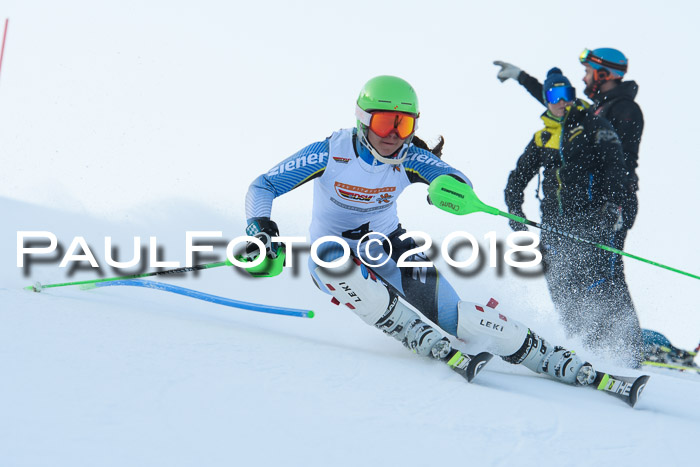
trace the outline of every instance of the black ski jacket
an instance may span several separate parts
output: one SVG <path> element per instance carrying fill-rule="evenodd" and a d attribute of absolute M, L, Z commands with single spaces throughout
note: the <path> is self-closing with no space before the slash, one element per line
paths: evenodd
<path fill-rule="evenodd" d="M 638 165 L 638 153 L 644 125 L 643 115 L 640 107 L 634 100 L 638 91 L 638 85 L 633 81 L 624 81 L 612 90 L 602 93 L 598 93 L 594 98 L 594 113 L 608 120 L 616 131 L 621 141 L 627 167 L 630 173 L 630 179 L 633 184 L 631 188 L 635 192 L 638 188 L 636 172 Z"/>
<path fill-rule="evenodd" d="M 536 133 L 517 162 L 516 168 L 510 173 L 505 191 L 505 201 L 510 213 L 522 216 L 523 191 L 535 175 L 543 168 L 541 211 L 544 222 L 554 222 L 560 225 L 563 220 L 576 221 L 581 220 L 581 216 L 590 217 L 604 206 L 608 201 L 621 206 L 628 178 L 619 138 L 608 121 L 598 117 L 580 100 L 575 105 L 569 108 L 562 122 L 558 121 L 545 112 L 541 117 L 546 127 Z"/>
<path fill-rule="evenodd" d="M 593 99 L 593 110 L 595 114 L 609 120 L 621 140 L 626 166 L 629 173 L 629 183 L 628 190 L 634 192 L 638 190 L 638 179 L 636 173 L 638 165 L 638 152 L 644 125 L 643 115 L 640 107 L 634 100 L 638 91 L 638 85 L 633 81 L 623 81 L 612 90 L 605 92 L 599 92 Z M 522 70 L 517 81 L 535 98 L 546 107 L 543 94 L 543 85 L 536 79 Z"/>

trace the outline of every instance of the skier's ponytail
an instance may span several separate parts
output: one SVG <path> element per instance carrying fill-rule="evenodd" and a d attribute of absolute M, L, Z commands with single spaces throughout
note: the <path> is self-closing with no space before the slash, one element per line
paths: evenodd
<path fill-rule="evenodd" d="M 427 143 L 415 135 L 414 135 L 411 141 L 413 145 L 421 149 L 427 150 L 435 155 L 440 159 L 442 155 L 442 149 L 444 145 L 444 137 L 440 134 L 438 143 L 432 148 L 429 147 Z"/>

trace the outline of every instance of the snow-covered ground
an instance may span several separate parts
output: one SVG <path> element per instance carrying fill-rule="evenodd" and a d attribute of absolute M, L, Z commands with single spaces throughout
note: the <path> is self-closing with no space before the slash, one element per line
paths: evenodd
<path fill-rule="evenodd" d="M 638 81 L 646 124 L 640 155 L 640 214 L 625 247 L 630 252 L 698 275 L 697 158 L 693 107 L 686 105 L 689 78 L 700 75 L 700 65 L 681 44 L 699 43 L 693 7 L 617 1 L 604 7 L 615 25 L 575 5 L 554 5 L 550 2 L 402 2 L 165 2 L 9 1 L 0 6 L 0 19 L 11 17 L 0 88 L 0 466 L 246 465 L 423 465 L 437 463 L 488 465 L 697 464 L 693 448 L 700 433 L 700 375 L 654 374 L 635 410 L 596 390 L 564 386 L 494 359 L 471 385 L 441 364 L 416 357 L 319 293 L 308 277 L 305 251 L 299 251 L 297 267 L 273 279 L 252 279 L 237 269 L 219 268 L 158 280 L 234 299 L 315 310 L 313 320 L 239 310 L 154 290 L 118 287 L 84 291 L 74 287 L 48 289 L 38 295 L 21 289 L 35 282 L 52 283 L 113 276 L 142 270 L 139 266 L 120 272 L 106 266 L 103 240 L 110 235 L 122 262 L 132 257 L 134 236 L 140 236 L 147 265 L 151 235 L 158 238 L 158 260 L 184 262 L 186 231 L 222 231 L 213 254 L 200 256 L 198 263 L 222 259 L 225 242 L 243 233 L 244 194 L 253 178 L 299 148 L 354 123 L 353 102 L 364 81 L 384 72 L 404 77 L 416 87 L 422 102 L 419 134 L 428 139 L 446 136 L 445 159 L 470 175 L 482 200 L 503 210 L 502 191 L 509 171 L 540 123 L 541 108 L 516 82 L 498 83 L 491 60 L 507 60 L 540 77 L 557 64 L 581 90 L 578 54 L 583 47 L 617 46 L 630 57 L 630 78 Z M 563 337 L 541 276 L 525 277 L 508 268 L 489 268 L 487 262 L 471 274 L 457 273 L 435 260 L 464 299 L 484 302 L 495 296 L 503 310 L 553 341 L 567 345 L 604 370 L 637 375 Z M 694 348 L 700 339 L 699 280 L 626 259 L 627 278 L 643 326 L 663 332 L 679 347 Z M 509 231 L 506 220 L 481 214 L 456 217 L 425 205 L 425 186 L 409 188 L 398 203 L 404 227 L 429 232 L 438 243 L 454 230 L 467 230 L 479 238 L 485 260 L 490 230 L 504 243 Z M 17 268 L 17 231 L 51 231 L 65 253 L 74 237 L 82 235 L 101 266 L 101 276 L 89 267 L 59 268 L 60 255 Z M 285 235 L 307 236 L 312 188 L 309 184 L 278 200 L 272 213 Z M 538 220 L 533 187 L 527 188 L 526 214 Z"/>
<path fill-rule="evenodd" d="M 423 465 L 434 462 L 516 465 L 590 465 L 617 459 L 623 466 L 639 462 L 693 465 L 692 448 L 700 421 L 700 376 L 654 374 L 635 410 L 599 391 L 565 386 L 494 359 L 471 385 L 443 365 L 414 356 L 394 340 L 369 327 L 351 313 L 330 303 L 309 280 L 304 266 L 271 279 L 252 279 L 231 268 L 217 268 L 164 282 L 240 300 L 315 310 L 313 320 L 239 310 L 154 290 L 121 287 L 81 290 L 76 287 L 47 289 L 38 294 L 20 289 L 40 278 L 45 283 L 96 278 L 89 270 L 68 277 L 54 264 L 32 265 L 31 277 L 21 278 L 4 248 L 0 322 L 0 464 L 10 466 L 61 465 L 359 465 Z M 89 236 L 104 232 L 124 235 L 140 229 L 2 199 L 0 206 L 15 226 L 30 230 L 47 222 L 69 237 L 78 226 Z M 510 314 L 529 322 L 532 328 L 562 343 L 561 333 L 548 315 L 515 310 Z M 181 221 L 157 219 L 150 232 L 182 231 Z M 600 367 L 623 374 L 639 374 L 581 352 Z M 227 221 L 202 207 L 198 215 L 215 224 Z M 104 256 L 100 245 L 90 245 L 97 259 Z M 184 238 L 165 247 L 165 254 L 184 243 Z M 11 243 L 13 233 L 4 229 L 2 243 Z M 123 258 L 132 255 L 128 241 Z M 453 280 L 463 288 L 468 281 Z"/>

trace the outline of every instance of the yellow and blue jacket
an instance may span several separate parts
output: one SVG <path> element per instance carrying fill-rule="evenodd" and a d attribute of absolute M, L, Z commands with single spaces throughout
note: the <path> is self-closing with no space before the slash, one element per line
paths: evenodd
<path fill-rule="evenodd" d="M 587 103 L 577 100 L 566 112 L 562 119 L 555 118 L 548 111 L 541 115 L 545 127 L 536 132 L 517 162 L 515 169 L 510 173 L 505 191 L 505 200 L 510 213 L 522 215 L 523 191 L 532 179 L 543 169 L 541 209 L 543 221 L 550 221 L 560 217 L 573 219 L 577 216 L 590 214 L 609 201 L 620 204 L 629 176 L 618 136 L 608 121 L 594 115 Z"/>

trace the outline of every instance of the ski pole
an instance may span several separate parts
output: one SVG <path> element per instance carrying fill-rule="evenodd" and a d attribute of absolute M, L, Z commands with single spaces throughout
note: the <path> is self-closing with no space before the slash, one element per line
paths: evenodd
<path fill-rule="evenodd" d="M 232 266 L 234 265 L 228 258 L 224 261 L 211 263 L 155 272 L 108 278 L 42 285 L 41 283 L 37 282 L 33 285 L 25 287 L 24 289 L 36 292 L 40 292 L 42 289 L 56 287 L 92 284 L 103 282 L 134 279 L 161 275 L 174 274 L 207 269 L 223 266 Z M 262 262 L 258 266 L 249 267 L 245 270 L 254 277 L 272 277 L 281 273 L 286 256 L 284 246 L 280 246 L 277 251 L 277 258 L 271 260 L 267 255 Z M 235 258 L 242 262 L 255 261 L 244 258 L 240 255 Z"/>
<path fill-rule="evenodd" d="M 482 212 L 510 219 L 522 224 L 534 227 L 575 241 L 596 247 L 620 255 L 625 256 L 662 268 L 700 280 L 700 276 L 631 254 L 607 245 L 595 242 L 561 230 L 555 227 L 535 222 L 500 210 L 481 201 L 470 186 L 447 175 L 443 175 L 433 180 L 428 189 L 431 202 L 439 208 L 453 214 L 464 215 L 476 212 Z"/>
<path fill-rule="evenodd" d="M 87 280 L 70 282 L 50 284 L 43 285 L 38 282 L 33 285 L 28 286 L 23 289 L 38 292 L 47 288 L 59 287 L 77 285 L 93 284 L 103 282 L 133 279 L 163 275 L 182 273 L 187 272 L 214 268 L 222 266 L 232 266 L 232 263 L 227 260 L 226 261 L 216 262 L 192 266 L 154 272 L 101 279 Z"/>
<path fill-rule="evenodd" d="M 312 318 L 316 315 L 312 310 L 308 310 L 273 306 L 241 301 L 202 292 L 195 290 L 164 283 L 139 279 L 132 279 L 128 280 L 123 280 L 90 284 L 83 284 L 80 289 L 87 290 L 110 286 L 128 286 L 148 288 L 177 294 L 221 305 L 253 311 L 274 314 L 307 318 Z"/>

